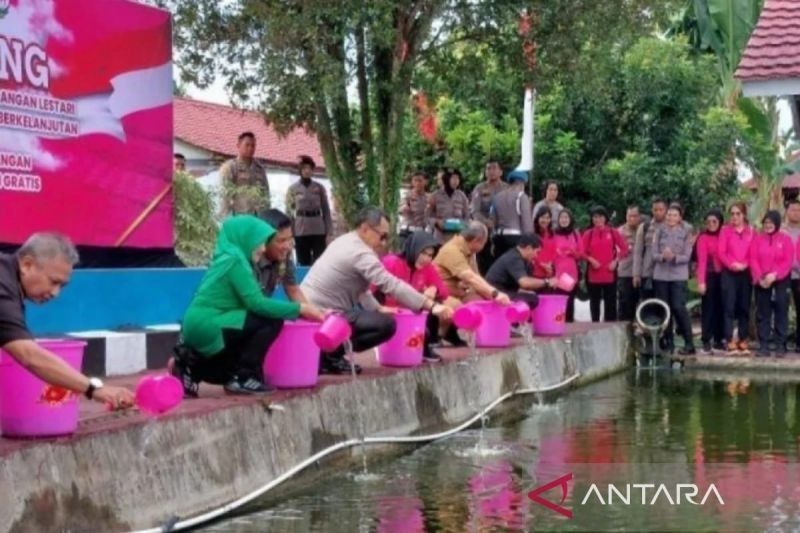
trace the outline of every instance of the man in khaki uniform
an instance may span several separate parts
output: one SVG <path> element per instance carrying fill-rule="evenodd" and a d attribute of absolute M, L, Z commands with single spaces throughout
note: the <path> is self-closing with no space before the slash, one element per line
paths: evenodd
<path fill-rule="evenodd" d="M 425 231 L 427 223 L 426 218 L 426 212 L 428 199 L 428 195 L 426 189 L 428 178 L 424 172 L 415 172 L 411 178 L 411 190 L 405 195 L 400 209 L 401 221 L 399 234 L 401 239 L 400 248 L 401 248 L 407 237 L 411 234 L 418 231 Z"/>
<path fill-rule="evenodd" d="M 622 321 L 630 322 L 634 320 L 636 309 L 639 299 L 639 288 L 634 286 L 633 280 L 634 254 L 630 254 L 623 259 L 619 260 L 617 269 L 618 285 L 618 318 Z M 626 213 L 626 223 L 617 229 L 626 241 L 630 250 L 634 250 L 637 232 L 641 221 L 641 216 L 638 206 L 628 206 Z"/>
<path fill-rule="evenodd" d="M 485 180 L 476 186 L 472 193 L 471 204 L 471 212 L 473 219 L 482 222 L 489 229 L 490 239 L 481 252 L 476 255 L 480 273 L 485 275 L 494 261 L 495 257 L 491 238 L 494 231 L 494 220 L 490 212 L 494 196 L 498 193 L 507 188 L 507 184 L 502 181 L 503 170 L 501 165 L 498 161 L 490 159 L 486 162 L 484 174 Z"/>
<path fill-rule="evenodd" d="M 238 155 L 235 159 L 228 161 L 221 167 L 220 172 L 222 180 L 222 198 L 220 210 L 220 218 L 224 218 L 229 215 L 244 214 L 258 215 L 270 208 L 270 193 L 265 168 L 254 159 L 256 144 L 255 135 L 251 132 L 245 132 L 238 136 L 237 146 L 238 150 Z"/>
<path fill-rule="evenodd" d="M 300 179 L 289 187 L 286 199 L 286 209 L 294 218 L 294 235 L 298 264 L 302 266 L 311 266 L 324 252 L 328 239 L 333 229 L 330 207 L 325 187 L 312 179 L 315 162 L 309 156 L 303 156 L 300 160 L 299 167 Z"/>
<path fill-rule="evenodd" d="M 507 251 L 517 246 L 521 235 L 533 233 L 532 211 L 530 200 L 525 192 L 525 185 L 529 179 L 526 171 L 514 170 L 507 177 L 509 186 L 494 197 L 492 211 L 495 222 L 494 249 L 498 258 Z"/>

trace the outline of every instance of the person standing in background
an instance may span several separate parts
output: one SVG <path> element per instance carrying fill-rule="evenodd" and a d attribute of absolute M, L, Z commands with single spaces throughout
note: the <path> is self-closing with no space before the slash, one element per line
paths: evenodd
<path fill-rule="evenodd" d="M 265 168 L 255 159 L 256 143 L 255 135 L 248 131 L 239 135 L 237 143 L 238 155 L 235 159 L 225 162 L 220 170 L 222 189 L 222 195 L 219 215 L 221 219 L 233 214 L 243 214 L 258 215 L 270 208 L 270 193 Z"/>
<path fill-rule="evenodd" d="M 184 155 L 180 153 L 174 153 L 173 160 L 173 172 L 186 172 L 186 159 Z"/>
<path fill-rule="evenodd" d="M 529 199 L 525 192 L 525 185 L 528 180 L 527 172 L 514 170 L 507 177 L 509 187 L 495 195 L 492 208 L 495 229 L 494 244 L 494 252 L 496 257 L 500 257 L 507 251 L 517 246 L 521 235 L 533 233 L 532 213 Z"/>
<path fill-rule="evenodd" d="M 298 264 L 302 266 L 311 266 L 322 255 L 332 232 L 332 224 L 330 207 L 325 187 L 312 179 L 315 163 L 313 159 L 307 156 L 301 156 L 299 164 L 300 179 L 289 187 L 286 198 L 286 207 L 288 212 L 294 216 L 294 235 Z"/>
<path fill-rule="evenodd" d="M 575 228 L 574 219 L 570 210 L 565 208 L 559 214 L 553 243 L 554 249 L 554 255 L 553 264 L 556 278 L 565 273 L 577 282 L 579 279 L 579 261 L 583 260 L 585 256 L 582 237 Z M 566 320 L 569 324 L 574 322 L 574 304 L 578 289 L 578 284 L 576 283 L 572 290 L 567 294 L 568 298 L 566 313 Z"/>
<path fill-rule="evenodd" d="M 791 274 L 791 292 L 794 300 L 796 321 L 795 342 L 795 352 L 800 354 L 800 259 L 795 254 Z M 800 246 L 800 199 L 794 198 L 787 203 L 786 210 L 786 214 L 787 224 L 782 228 L 791 238 L 796 248 Z"/>
<path fill-rule="evenodd" d="M 554 261 L 556 254 L 554 227 L 552 223 L 550 210 L 544 207 L 535 212 L 533 222 L 534 232 L 539 238 L 541 242 L 541 248 L 535 257 L 533 275 L 536 278 L 541 279 L 553 277 L 555 272 L 554 265 Z"/>
<path fill-rule="evenodd" d="M 471 212 L 473 219 L 481 222 L 488 227 L 490 235 L 490 241 L 477 256 L 479 271 L 484 276 L 495 259 L 491 238 L 494 233 L 494 220 L 491 214 L 492 203 L 495 195 L 507 188 L 507 184 L 502 181 L 503 171 L 500 162 L 490 158 L 485 164 L 484 175 L 484 181 L 476 186 L 472 193 Z"/>
<path fill-rule="evenodd" d="M 651 205 L 652 219 L 640 225 L 637 230 L 633 255 L 633 283 L 635 288 L 639 289 L 640 299 L 646 300 L 655 297 L 652 281 L 653 266 L 652 251 L 653 242 L 656 230 L 664 223 L 667 209 L 667 202 L 659 198 L 653 201 Z"/>
<path fill-rule="evenodd" d="M 620 260 L 617 268 L 618 288 L 619 320 L 629 322 L 635 319 L 636 308 L 639 300 L 638 288 L 634 286 L 633 279 L 633 253 Z M 630 250 L 634 250 L 636 234 L 641 221 L 641 217 L 638 206 L 629 206 L 626 212 L 626 223 L 618 228 L 619 232 L 625 240 Z"/>
<path fill-rule="evenodd" d="M 469 221 L 469 200 L 466 195 L 461 189 L 462 183 L 462 175 L 456 168 L 446 168 L 442 176 L 443 188 L 439 189 L 430 196 L 428 203 L 428 208 L 426 216 L 429 224 L 433 229 L 434 235 L 438 243 L 442 243 L 453 234 L 449 232 L 445 233 L 447 223 L 459 222 L 462 227 Z"/>
<path fill-rule="evenodd" d="M 549 180 L 544 182 L 542 189 L 543 189 L 543 199 L 537 202 L 534 206 L 532 211 L 534 214 L 539 212 L 542 207 L 547 207 L 551 213 L 551 218 L 553 222 L 553 226 L 557 225 L 558 216 L 563 208 L 562 204 L 558 203 L 559 191 L 559 187 L 556 181 Z"/>
<path fill-rule="evenodd" d="M 724 226 L 720 233 L 718 250 L 723 267 L 721 278 L 724 312 L 724 334 L 728 349 L 728 355 L 749 355 L 749 320 L 753 289 L 750 271 L 750 247 L 756 233 L 748 222 L 746 205 L 742 202 L 735 202 L 729 209 L 730 222 Z M 733 329 L 737 325 L 739 342 L 734 342 Z"/>
<path fill-rule="evenodd" d="M 428 175 L 421 171 L 417 171 L 411 177 L 411 188 L 405 196 L 402 202 L 400 209 L 401 221 L 399 234 L 400 238 L 400 248 L 402 248 L 408 236 L 418 231 L 426 231 L 426 211 L 428 203 L 428 195 L 426 191 L 428 180 Z"/>
<path fill-rule="evenodd" d="M 712 354 L 712 349 L 725 350 L 723 327 L 723 310 L 721 284 L 722 263 L 719 257 L 718 245 L 720 230 L 724 222 L 722 210 L 712 209 L 705 216 L 705 230 L 701 233 L 696 242 L 697 266 L 696 271 L 698 292 L 702 295 L 701 306 L 701 312 L 702 330 L 701 334 L 702 348 L 704 354 Z"/>
<path fill-rule="evenodd" d="M 592 227 L 583 234 L 583 245 L 589 267 L 587 271 L 587 286 L 590 298 L 590 309 L 592 322 L 600 322 L 601 302 L 604 309 L 604 321 L 613 322 L 617 320 L 617 306 L 616 273 L 618 261 L 625 258 L 629 252 L 627 244 L 617 230 L 608 225 L 609 218 L 605 207 L 598 206 L 591 210 Z"/>

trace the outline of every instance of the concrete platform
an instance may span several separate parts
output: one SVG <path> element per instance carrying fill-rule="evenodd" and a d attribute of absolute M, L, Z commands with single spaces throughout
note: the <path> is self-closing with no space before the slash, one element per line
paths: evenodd
<path fill-rule="evenodd" d="M 280 391 L 262 399 L 225 396 L 221 388 L 203 384 L 199 399 L 186 401 L 180 408 L 156 420 L 137 412 L 111 413 L 96 404 L 83 402 L 79 431 L 70 438 L 29 441 L 0 439 L 0 531 L 27 532 L 62 531 L 117 531 L 154 527 L 209 511 L 246 495 L 331 444 L 362 436 L 357 409 L 361 412 L 366 436 L 431 433 L 461 423 L 504 393 L 520 387 L 548 387 L 579 372 L 581 376 L 574 384 L 583 384 L 627 367 L 630 362 L 626 329 L 622 324 L 596 325 L 582 323 L 571 325 L 568 336 L 556 339 L 536 338 L 531 346 L 516 338 L 513 347 L 493 352 L 482 350 L 478 360 L 471 360 L 467 349 L 443 349 L 444 362 L 412 369 L 379 368 L 371 351 L 358 357 L 365 370 L 355 383 L 349 376 L 323 376 L 318 387 L 306 390 Z M 108 380 L 133 386 L 140 374 Z M 351 449 L 340 452 L 349 457 Z"/>
<path fill-rule="evenodd" d="M 753 355 L 747 356 L 705 355 L 683 356 L 675 355 L 670 357 L 670 360 L 688 369 L 707 369 L 761 371 L 797 372 L 800 376 L 800 356 L 793 353 L 780 357 L 757 357 Z"/>

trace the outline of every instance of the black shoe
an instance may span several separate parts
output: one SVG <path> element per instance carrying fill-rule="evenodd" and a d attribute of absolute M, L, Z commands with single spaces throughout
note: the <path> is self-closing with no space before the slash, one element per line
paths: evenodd
<path fill-rule="evenodd" d="M 320 374 L 329 374 L 336 375 L 351 374 L 354 366 L 356 374 L 360 374 L 362 372 L 362 368 L 358 364 L 351 365 L 345 358 L 338 358 L 324 357 L 321 358 L 320 370 Z"/>
<path fill-rule="evenodd" d="M 423 353 L 423 361 L 427 363 L 438 363 L 442 361 L 442 357 L 432 348 L 429 346 L 427 344 Z"/>
<path fill-rule="evenodd" d="M 177 344 L 173 350 L 174 356 L 168 364 L 168 368 L 171 375 L 181 381 L 183 388 L 185 397 L 197 398 L 199 393 L 199 382 L 192 377 L 190 362 L 195 355 L 190 348 L 181 344 Z"/>
<path fill-rule="evenodd" d="M 723 352 L 727 350 L 726 345 L 724 342 L 718 341 L 720 342 L 715 342 L 712 347 L 714 351 L 721 351 Z"/>
<path fill-rule="evenodd" d="M 755 353 L 755 357 L 768 357 L 770 356 L 770 352 L 769 347 L 764 345 L 760 345 L 756 351 Z"/>
<path fill-rule="evenodd" d="M 444 337 L 444 341 L 445 340 L 454 347 L 464 347 L 468 344 L 459 336 L 456 327 L 450 327 Z"/>
<path fill-rule="evenodd" d="M 251 395 L 261 395 L 273 392 L 275 389 L 254 378 L 239 378 L 235 377 L 224 385 L 224 389 L 228 394 Z"/>
<path fill-rule="evenodd" d="M 679 350 L 678 349 L 678 354 L 683 356 L 694 355 L 696 354 L 696 349 L 692 346 L 687 346 L 689 347 L 684 347 Z"/>
<path fill-rule="evenodd" d="M 710 355 L 713 353 L 711 343 L 707 342 L 704 342 L 702 348 L 701 353 L 704 355 Z"/>

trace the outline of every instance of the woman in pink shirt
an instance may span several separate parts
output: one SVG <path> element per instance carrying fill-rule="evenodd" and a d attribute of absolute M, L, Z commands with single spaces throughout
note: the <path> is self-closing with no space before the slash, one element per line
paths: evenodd
<path fill-rule="evenodd" d="M 718 247 L 718 254 L 723 267 L 721 278 L 724 314 L 723 331 L 729 355 L 745 354 L 749 353 L 748 337 L 750 306 L 752 294 L 752 281 L 749 269 L 750 248 L 755 232 L 748 223 L 746 205 L 742 202 L 736 202 L 729 209 L 730 222 L 724 226 L 720 232 Z M 739 342 L 735 343 L 733 333 L 735 321 L 738 327 Z"/>
<path fill-rule="evenodd" d="M 600 306 L 602 301 L 604 308 L 604 321 L 613 322 L 617 320 L 617 301 L 616 272 L 618 260 L 628 256 L 629 250 L 626 241 L 616 229 L 608 225 L 608 214 L 605 208 L 599 206 L 591 209 L 592 227 L 583 233 L 583 243 L 586 259 L 589 264 L 587 272 L 587 286 L 590 298 L 590 309 L 592 322 L 600 322 Z"/>
<path fill-rule="evenodd" d="M 764 356 L 769 355 L 769 342 L 774 320 L 774 328 L 776 340 L 776 356 L 783 356 L 786 352 L 786 343 L 788 332 L 788 323 L 790 276 L 794 255 L 794 246 L 788 234 L 780 231 L 781 217 L 778 211 L 772 210 L 767 213 L 762 221 L 762 232 L 756 235 L 750 247 L 750 274 L 755 285 L 756 305 L 756 317 L 759 346 L 757 355 Z"/>
<path fill-rule="evenodd" d="M 408 283 L 418 291 L 434 301 L 442 303 L 449 297 L 449 292 L 432 262 L 437 246 L 436 240 L 430 233 L 423 231 L 417 231 L 408 236 L 405 242 L 401 253 L 384 256 L 382 262 L 385 268 L 396 277 Z M 434 352 L 431 345 L 439 341 L 439 319 L 430 313 L 426 326 L 426 339 L 424 351 L 424 359 L 429 362 L 437 362 L 442 359 Z M 376 294 L 378 300 L 388 307 L 398 307 L 399 303 L 389 295 Z"/>
<path fill-rule="evenodd" d="M 567 209 L 562 209 L 559 214 L 553 240 L 554 255 L 553 260 L 554 275 L 558 277 L 565 272 L 575 280 L 579 280 L 579 272 L 578 261 L 582 260 L 584 256 L 583 242 L 578 232 L 575 228 L 572 213 Z M 577 282 L 572 291 L 568 293 L 568 300 L 566 314 L 566 321 L 570 323 L 574 322 L 574 303 L 578 288 Z"/>
<path fill-rule="evenodd" d="M 724 340 L 723 313 L 721 282 L 722 265 L 718 252 L 718 243 L 720 230 L 724 222 L 722 210 L 712 209 L 706 214 L 704 231 L 700 234 L 696 242 L 697 267 L 696 272 L 698 291 L 702 296 L 701 307 L 701 330 L 702 352 L 709 355 L 712 351 L 712 339 L 714 350 L 725 350 Z"/>
<path fill-rule="evenodd" d="M 542 207 L 534 215 L 533 225 L 535 234 L 539 237 L 541 244 L 540 250 L 533 262 L 533 277 L 540 279 L 552 278 L 554 273 L 553 261 L 555 257 L 555 249 L 554 236 L 551 211 L 546 207 Z"/>

